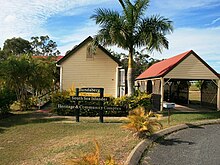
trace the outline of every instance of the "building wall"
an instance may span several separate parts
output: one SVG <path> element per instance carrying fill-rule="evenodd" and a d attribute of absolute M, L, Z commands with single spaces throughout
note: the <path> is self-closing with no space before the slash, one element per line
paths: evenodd
<path fill-rule="evenodd" d="M 87 50 L 88 44 L 85 44 L 85 45 L 72 55 L 66 60 L 62 62 L 62 89 L 65 90 L 69 90 L 73 85 L 75 89 L 76 88 L 94 87 L 99 88 L 104 88 L 104 92 L 106 96 L 116 96 L 116 75 L 118 64 L 114 61 L 101 50 L 98 47 L 96 54 L 92 57 L 94 58 L 87 58 Z"/>
<path fill-rule="evenodd" d="M 192 54 L 189 56 L 179 64 L 164 77 L 165 78 L 173 78 L 190 79 L 218 79 L 218 77 L 211 71 L 199 60 Z"/>

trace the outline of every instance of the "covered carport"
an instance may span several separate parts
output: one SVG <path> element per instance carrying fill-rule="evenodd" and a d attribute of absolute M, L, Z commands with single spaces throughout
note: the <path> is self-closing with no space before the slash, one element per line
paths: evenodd
<path fill-rule="evenodd" d="M 152 93 L 153 99 L 153 107 L 158 110 L 163 110 L 163 102 L 171 102 L 185 105 L 189 104 L 189 92 L 190 82 L 200 80 L 201 84 L 201 106 L 205 106 L 209 108 L 220 110 L 220 77 L 218 73 L 213 69 L 202 59 L 192 50 L 188 51 L 168 59 L 159 62 L 153 65 L 146 70 L 136 78 L 136 82 L 140 85 L 140 90 L 148 93 Z"/>

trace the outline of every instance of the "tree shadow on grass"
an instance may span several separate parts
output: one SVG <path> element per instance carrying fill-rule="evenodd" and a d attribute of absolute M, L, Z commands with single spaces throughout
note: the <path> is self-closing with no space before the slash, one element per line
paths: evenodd
<path fill-rule="evenodd" d="M 20 125 L 31 124 L 55 122 L 66 120 L 64 117 L 57 117 L 49 118 L 51 117 L 47 114 L 32 112 L 23 112 L 25 113 L 12 114 L 11 116 L 0 120 L 0 133 L 4 133 L 4 132 L 6 129 L 7 128 Z"/>
<path fill-rule="evenodd" d="M 5 130 L 6 129 L 0 128 L 0 134 L 4 132 Z"/>
<path fill-rule="evenodd" d="M 178 138 L 176 138 L 168 139 L 161 138 L 155 141 L 155 143 L 162 145 L 169 146 L 181 144 L 186 144 L 191 145 L 196 144 L 194 142 L 181 140 Z"/>

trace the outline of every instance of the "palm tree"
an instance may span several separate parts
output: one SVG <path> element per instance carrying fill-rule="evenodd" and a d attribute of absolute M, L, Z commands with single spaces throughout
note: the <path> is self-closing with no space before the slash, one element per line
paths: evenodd
<path fill-rule="evenodd" d="M 132 95 L 134 92 L 134 87 L 133 64 L 133 56 L 136 48 L 145 47 L 149 51 L 157 50 L 157 51 L 161 52 L 163 48 L 168 49 L 169 42 L 165 36 L 166 34 L 170 34 L 173 30 L 172 21 L 159 15 L 154 15 L 150 17 L 145 17 L 145 12 L 149 4 L 149 0 L 134 0 L 134 2 L 130 2 L 130 0 L 118 0 L 123 9 L 122 13 L 108 9 L 99 8 L 95 10 L 95 14 L 90 17 L 97 22 L 95 24 L 99 24 L 101 28 L 98 33 L 94 38 L 95 42 L 99 43 L 105 46 L 111 46 L 115 45 L 119 47 L 129 51 L 128 69 L 127 73 L 128 91 L 128 95 Z"/>

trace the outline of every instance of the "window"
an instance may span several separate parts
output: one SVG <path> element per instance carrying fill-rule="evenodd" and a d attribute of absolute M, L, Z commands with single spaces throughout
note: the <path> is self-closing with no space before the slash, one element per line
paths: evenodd
<path fill-rule="evenodd" d="M 86 58 L 89 59 L 93 59 L 94 55 L 93 51 L 91 46 L 88 46 L 87 49 Z"/>
<path fill-rule="evenodd" d="M 125 85 L 125 70 L 121 68 L 119 70 L 119 85 L 121 86 Z"/>

